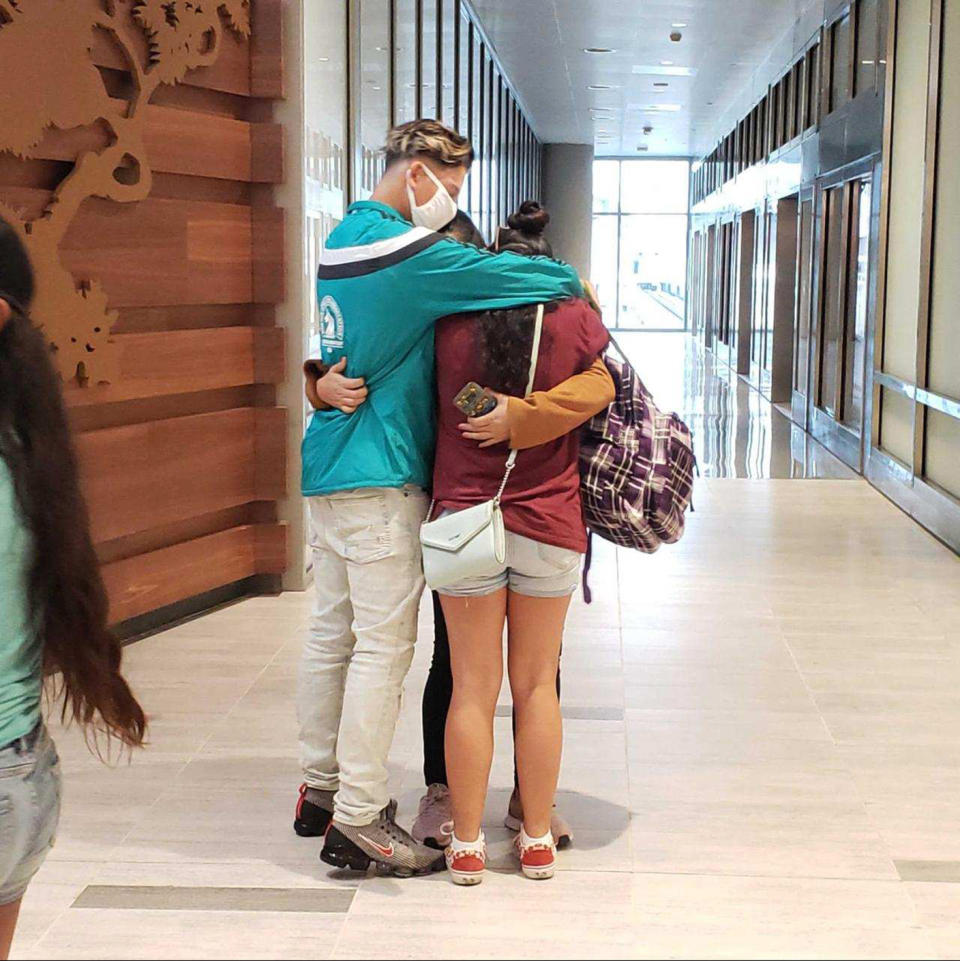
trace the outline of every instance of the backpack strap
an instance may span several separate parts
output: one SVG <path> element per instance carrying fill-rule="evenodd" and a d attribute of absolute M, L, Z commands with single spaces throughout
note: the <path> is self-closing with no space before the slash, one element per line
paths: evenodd
<path fill-rule="evenodd" d="M 592 545 L 593 531 L 587 530 L 587 546 L 582 577 L 582 590 L 584 602 L 588 605 L 592 603 L 592 592 L 588 582 L 589 574 L 592 562 Z"/>

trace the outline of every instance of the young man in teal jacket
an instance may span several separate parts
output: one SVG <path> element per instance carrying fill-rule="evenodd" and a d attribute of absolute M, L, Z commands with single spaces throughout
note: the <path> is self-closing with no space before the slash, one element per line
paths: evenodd
<path fill-rule="evenodd" d="M 318 271 L 322 360 L 332 365 L 348 357 L 348 371 L 364 375 L 369 398 L 351 414 L 331 409 L 314 413 L 302 445 L 302 489 L 310 507 L 316 602 L 301 664 L 298 692 L 301 758 L 305 781 L 295 827 L 302 833 L 316 833 L 316 821 L 300 817 L 304 803 L 331 816 L 321 857 L 335 866 L 366 869 L 373 860 L 380 871 L 402 876 L 443 868 L 442 855 L 417 843 L 395 823 L 395 803 L 389 800 L 387 758 L 398 716 L 402 685 L 413 656 L 420 596 L 424 587 L 418 532 L 428 510 L 434 441 L 434 323 L 450 314 L 583 296 L 580 282 L 573 268 L 553 260 L 487 253 L 436 233 L 456 214 L 456 199 L 474 156 L 468 140 L 433 120 L 417 120 L 394 129 L 388 136 L 385 174 L 369 201 L 356 202 L 327 240 Z"/>

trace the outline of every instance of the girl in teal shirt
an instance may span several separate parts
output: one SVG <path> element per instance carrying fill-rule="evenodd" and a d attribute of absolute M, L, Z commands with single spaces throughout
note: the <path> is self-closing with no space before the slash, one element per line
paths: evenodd
<path fill-rule="evenodd" d="M 8 956 L 22 895 L 50 849 L 59 816 L 60 780 L 56 750 L 41 720 L 41 695 L 44 675 L 54 675 L 52 692 L 62 696 L 61 716 L 134 747 L 142 744 L 146 726 L 145 715 L 120 673 L 121 648 L 107 627 L 107 600 L 91 539 L 58 378 L 52 364 L 46 339 L 27 317 L 34 290 L 33 272 L 18 232 L 0 218 L 0 960 Z"/>

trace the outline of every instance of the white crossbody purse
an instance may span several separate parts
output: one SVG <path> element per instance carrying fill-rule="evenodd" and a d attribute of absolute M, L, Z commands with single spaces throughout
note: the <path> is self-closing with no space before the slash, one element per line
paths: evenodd
<path fill-rule="evenodd" d="M 517 459 L 517 450 L 511 450 L 499 490 L 493 499 L 423 524 L 420 533 L 426 584 L 433 590 L 440 589 L 466 579 L 491 576 L 500 572 L 505 560 L 505 532 L 500 501 Z M 543 321 L 544 308 L 542 304 L 537 309 L 526 397 L 532 392 L 536 371 Z M 434 504 L 432 503 L 428 517 L 432 516 Z"/>

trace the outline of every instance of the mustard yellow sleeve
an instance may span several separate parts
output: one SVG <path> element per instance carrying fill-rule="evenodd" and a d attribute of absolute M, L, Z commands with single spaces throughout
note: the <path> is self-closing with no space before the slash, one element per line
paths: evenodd
<path fill-rule="evenodd" d="M 599 357 L 587 370 L 568 379 L 549 391 L 534 392 L 527 398 L 509 397 L 508 410 L 510 430 L 510 447 L 521 450 L 544 444 L 576 429 L 613 402 L 615 395 L 615 384 L 603 360 Z"/>

